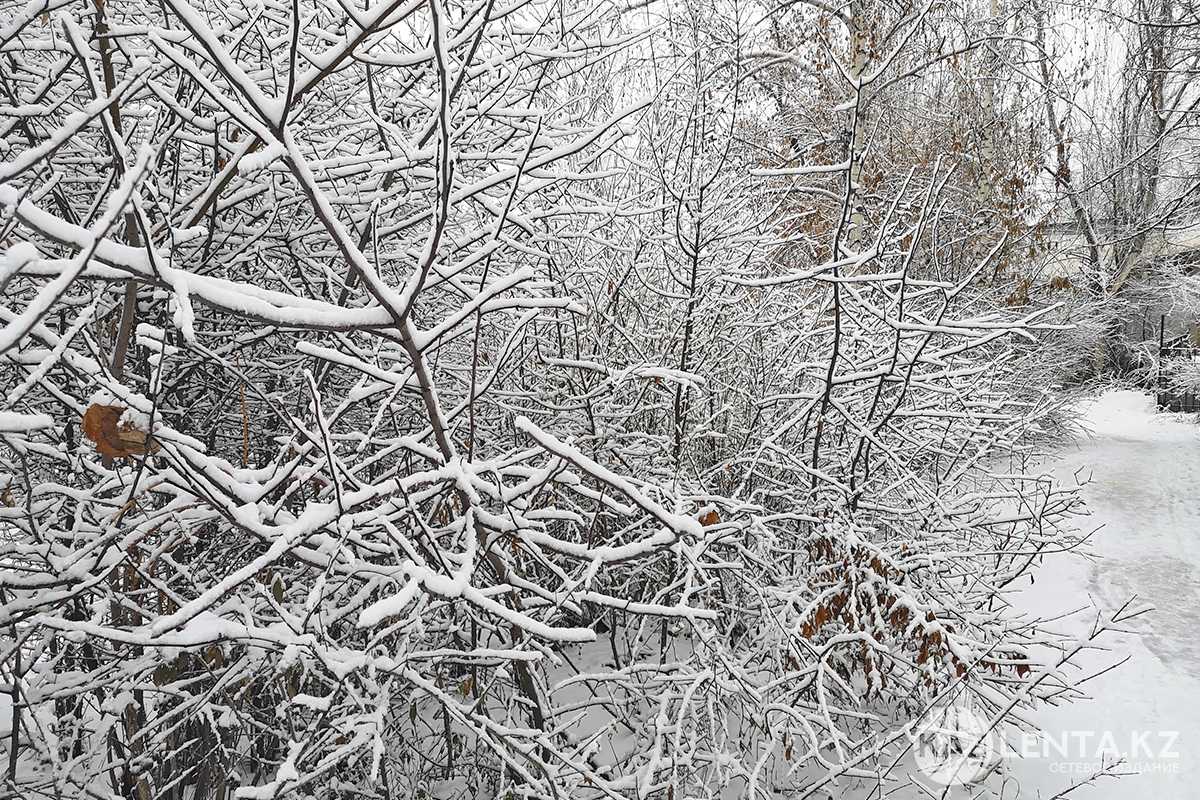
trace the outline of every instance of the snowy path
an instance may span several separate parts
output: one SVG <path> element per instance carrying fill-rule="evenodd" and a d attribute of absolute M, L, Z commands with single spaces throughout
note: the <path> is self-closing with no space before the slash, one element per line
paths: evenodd
<path fill-rule="evenodd" d="M 1066 556 L 1048 561 L 1035 584 L 1022 592 L 1017 604 L 1043 615 L 1089 605 L 1110 613 L 1132 596 L 1157 610 L 1128 624 L 1133 633 L 1105 637 L 1111 652 L 1089 654 L 1085 667 L 1091 673 L 1127 654 L 1130 661 L 1086 684 L 1091 700 L 1043 711 L 1036 717 L 1052 741 L 1034 748 L 1035 757 L 1012 763 L 1014 784 L 1004 788 L 1004 798 L 1049 798 L 1089 775 L 1107 750 L 1115 747 L 1130 763 L 1121 770 L 1139 772 L 1119 779 L 1104 778 L 1069 793 L 1070 800 L 1192 800 L 1200 797 L 1200 458 L 1200 426 L 1182 417 L 1151 414 L 1151 400 L 1138 392 L 1108 392 L 1087 409 L 1087 422 L 1094 435 L 1058 457 L 1053 471 L 1064 481 L 1092 478 L 1084 490 L 1092 516 L 1084 522 L 1087 528 L 1103 526 L 1092 539 L 1093 562 Z M 1083 637 L 1094 613 L 1073 618 L 1068 630 Z"/>

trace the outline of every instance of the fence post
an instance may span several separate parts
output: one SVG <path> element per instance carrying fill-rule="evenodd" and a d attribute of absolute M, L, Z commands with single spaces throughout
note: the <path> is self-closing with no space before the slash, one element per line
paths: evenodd
<path fill-rule="evenodd" d="M 1161 407 L 1163 402 L 1162 363 L 1164 344 L 1165 320 L 1165 314 L 1160 314 L 1160 320 L 1158 342 L 1158 355 L 1155 366 L 1156 368 L 1155 383 L 1156 395 L 1156 403 Z"/>

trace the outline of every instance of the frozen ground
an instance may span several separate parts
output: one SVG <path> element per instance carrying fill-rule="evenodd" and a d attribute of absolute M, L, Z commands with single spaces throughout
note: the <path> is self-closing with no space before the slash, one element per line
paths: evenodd
<path fill-rule="evenodd" d="M 1086 421 L 1093 434 L 1059 456 L 1053 467 L 1059 479 L 1091 479 L 1084 491 L 1092 514 L 1085 524 L 1100 528 L 1091 541 L 1093 560 L 1062 556 L 1048 560 L 1035 583 L 1019 595 L 1018 604 L 1041 616 L 1085 606 L 1094 609 L 1065 623 L 1072 633 L 1084 638 L 1097 611 L 1110 613 L 1134 595 L 1136 605 L 1153 605 L 1155 610 L 1129 623 L 1129 632 L 1105 637 L 1109 652 L 1089 652 L 1083 666 L 1093 673 L 1127 656 L 1128 662 L 1086 683 L 1091 700 L 1042 711 L 1036 718 L 1051 740 L 1030 746 L 1033 757 L 1011 762 L 1011 779 L 1003 794 L 1004 798 L 1052 798 L 1088 776 L 1105 760 L 1103 751 L 1118 751 L 1126 759 L 1117 772 L 1133 773 L 1119 779 L 1102 778 L 1069 792 L 1070 800 L 1193 800 L 1200 797 L 1200 426 L 1190 417 L 1153 414 L 1152 399 L 1138 392 L 1112 390 L 1087 406 Z"/>

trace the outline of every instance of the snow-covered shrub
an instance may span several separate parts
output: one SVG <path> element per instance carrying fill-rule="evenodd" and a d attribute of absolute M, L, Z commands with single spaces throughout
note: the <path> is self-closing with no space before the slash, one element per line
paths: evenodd
<path fill-rule="evenodd" d="M 941 59 L 955 20 L 876 9 L 907 46 L 869 72 L 864 41 L 794 44 L 814 59 L 817 89 L 796 93 L 795 62 L 764 55 L 744 9 L 687 3 L 650 26 L 628 23 L 626 7 L 558 2 L 216 3 L 29 5 L 4 25 L 13 85 L 0 178 L 3 247 L 0 594 L 4 670 L 12 692 L 9 783 L 26 796 L 219 797 L 693 797 L 846 791 L 902 754 L 913 723 L 955 692 L 1007 725 L 1016 709 L 1067 690 L 1061 663 L 1036 664 L 1035 645 L 1053 643 L 1038 624 L 1007 613 L 1005 595 L 1046 550 L 1069 548 L 1074 495 L 1016 470 L 1060 401 L 1038 343 L 1059 330 L 1047 309 L 1002 303 L 992 285 L 1019 197 L 977 214 L 979 170 L 954 132 L 913 125 L 902 83 Z M 785 117 L 817 120 L 797 145 L 813 163 L 775 151 L 765 104 L 791 86 Z M 886 112 L 868 102 L 876 87 L 895 101 Z"/>
<path fill-rule="evenodd" d="M 1163 387 L 1176 394 L 1200 394 L 1200 357 L 1175 357 L 1162 360 L 1160 367 L 1160 380 Z"/>

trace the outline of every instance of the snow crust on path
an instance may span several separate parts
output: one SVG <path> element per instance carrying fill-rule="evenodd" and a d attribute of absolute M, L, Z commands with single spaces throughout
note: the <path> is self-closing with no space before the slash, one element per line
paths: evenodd
<path fill-rule="evenodd" d="M 1129 390 L 1109 390 L 1098 397 L 1081 404 L 1081 422 L 1090 436 L 1092 444 L 1106 440 L 1137 443 L 1160 442 L 1200 443 L 1200 428 L 1190 415 L 1163 413 L 1157 413 L 1155 399 L 1145 392 Z"/>
<path fill-rule="evenodd" d="M 1108 615 L 1134 596 L 1134 606 L 1154 605 L 1155 610 L 1128 623 L 1125 633 L 1107 635 L 1099 641 L 1109 649 L 1088 652 L 1080 665 L 1085 676 L 1128 657 L 1128 662 L 1085 683 L 1090 699 L 1040 710 L 1033 719 L 1046 731 L 1048 741 L 1031 746 L 1032 757 L 1012 760 L 1003 798 L 1052 798 L 1094 773 L 1109 752 L 1121 753 L 1126 762 L 1114 771 L 1132 773 L 1120 778 L 1105 777 L 1078 787 L 1065 796 L 1074 800 L 1200 800 L 1200 427 L 1192 416 L 1155 413 L 1153 397 L 1137 391 L 1109 391 L 1082 407 L 1083 424 L 1090 433 L 1060 454 L 1049 467 L 1062 482 L 1088 481 L 1083 490 L 1091 514 L 1080 522 L 1086 530 L 1098 529 L 1090 543 L 1090 559 L 1072 555 L 1048 557 L 1034 582 L 1013 599 L 1018 607 L 1043 618 L 1083 607 L 1089 610 L 1056 624 L 1073 635 L 1085 639 L 1097 613 Z"/>

